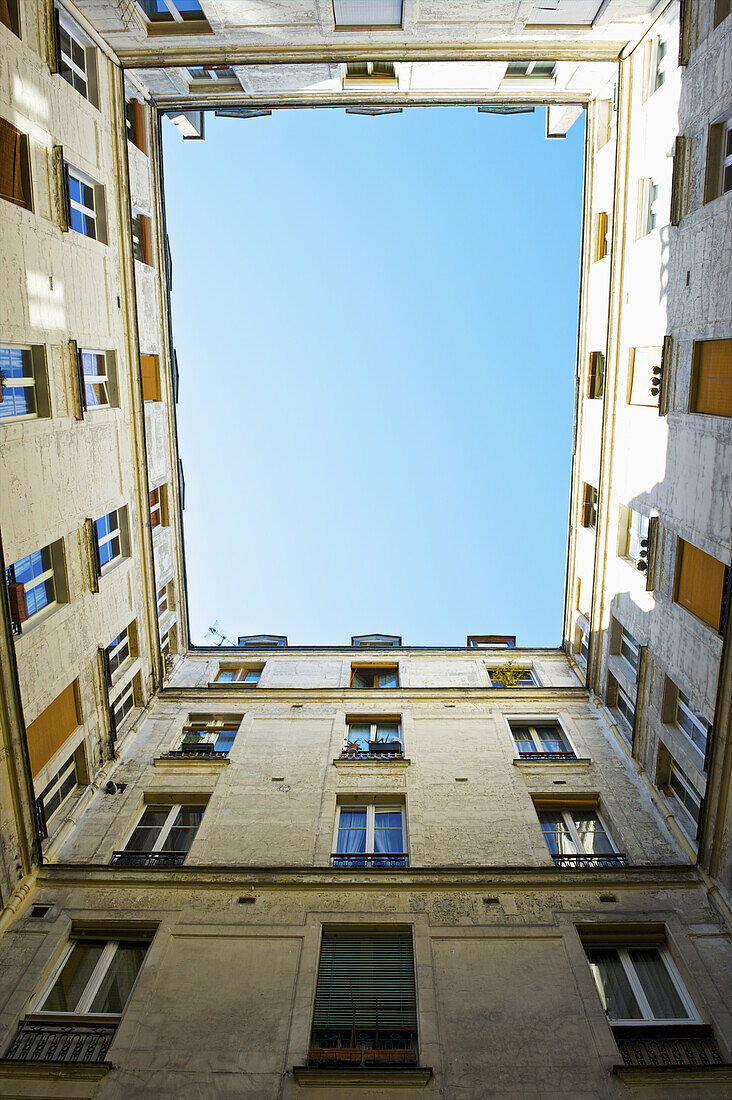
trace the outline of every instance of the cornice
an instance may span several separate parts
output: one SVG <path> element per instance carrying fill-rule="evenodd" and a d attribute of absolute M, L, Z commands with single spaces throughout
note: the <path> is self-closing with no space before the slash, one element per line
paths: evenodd
<path fill-rule="evenodd" d="M 499 688 L 488 686 L 403 687 L 382 689 L 357 689 L 344 686 L 326 687 L 257 687 L 253 689 L 234 684 L 217 682 L 196 686 L 164 686 L 158 693 L 159 701 L 197 701 L 200 705 L 202 693 L 211 698 L 244 701 L 342 702 L 350 704 L 363 702 L 382 711 L 386 704 L 409 700 L 442 701 L 476 701 L 523 700 L 528 705 L 534 706 L 540 702 L 589 700 L 589 692 L 582 686 Z"/>

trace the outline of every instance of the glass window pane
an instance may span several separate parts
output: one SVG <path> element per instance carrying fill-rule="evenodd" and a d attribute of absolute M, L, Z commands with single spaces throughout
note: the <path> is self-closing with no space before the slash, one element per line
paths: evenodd
<path fill-rule="evenodd" d="M 631 949 L 628 953 L 636 973 L 656 1019 L 687 1019 L 689 1015 L 658 952 L 654 950 Z"/>
<path fill-rule="evenodd" d="M 614 949 L 592 949 L 587 952 L 588 958 L 603 1005 L 610 1021 L 638 1019 L 642 1019 L 642 1013 L 636 999 L 617 953 Z"/>
<path fill-rule="evenodd" d="M 400 742 L 400 728 L 398 722 L 380 722 L 376 724 L 376 738 L 386 742 Z"/>
<path fill-rule="evenodd" d="M 204 807 L 188 806 L 180 809 L 168 836 L 161 847 L 161 851 L 189 852 L 191 846 L 204 812 Z"/>
<path fill-rule="evenodd" d="M 614 849 L 600 821 L 596 812 L 587 810 L 573 812 L 572 818 L 581 841 L 583 851 L 587 854 L 611 854 Z"/>
<path fill-rule="evenodd" d="M 375 818 L 374 852 L 379 853 L 393 853 L 402 851 L 402 817 L 400 809 L 395 811 L 376 811 Z"/>
<path fill-rule="evenodd" d="M 524 726 L 512 726 L 511 728 L 516 747 L 520 754 L 531 753 L 537 751 L 532 738 L 528 727 Z"/>
<path fill-rule="evenodd" d="M 357 746 L 360 751 L 368 751 L 370 739 L 370 723 L 350 723 L 348 727 L 348 743 Z"/>
<path fill-rule="evenodd" d="M 340 809 L 337 848 L 338 853 L 364 853 L 366 849 L 366 809 Z"/>
<path fill-rule="evenodd" d="M 536 730 L 537 736 L 540 742 L 542 751 L 547 752 L 564 752 L 569 751 L 569 746 L 559 726 L 555 724 L 548 725 L 536 726 Z"/>
<path fill-rule="evenodd" d="M 88 941 L 83 943 L 76 943 L 63 968 L 40 1009 L 45 1012 L 74 1012 L 106 945 L 104 941 Z"/>
<path fill-rule="evenodd" d="M 120 943 L 113 957 L 100 986 L 92 1002 L 90 1009 L 90 1013 L 110 1013 L 121 1014 L 129 996 L 132 986 L 142 964 L 148 945 L 144 943 Z"/>
<path fill-rule="evenodd" d="M 160 809 L 147 808 L 141 818 L 126 846 L 127 851 L 151 851 L 170 812 L 169 807 Z"/>
<path fill-rule="evenodd" d="M 383 670 L 377 674 L 377 683 L 380 688 L 397 687 L 397 669 L 391 669 L 389 670 Z"/>
<path fill-rule="evenodd" d="M 562 815 L 561 811 L 540 811 L 538 815 L 545 840 L 551 854 L 577 854 L 576 848 Z"/>

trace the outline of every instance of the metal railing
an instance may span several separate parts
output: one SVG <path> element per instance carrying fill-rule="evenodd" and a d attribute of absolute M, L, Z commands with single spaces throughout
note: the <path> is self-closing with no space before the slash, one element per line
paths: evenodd
<path fill-rule="evenodd" d="M 117 1023 L 101 1024 L 86 1024 L 78 1022 L 60 1023 L 29 1021 L 21 1021 L 17 1033 L 5 1058 L 9 1060 L 40 1062 L 54 1061 L 59 1062 L 91 1063 L 104 1061 L 117 1028 Z"/>
<path fill-rule="evenodd" d="M 519 755 L 520 759 L 533 760 L 572 760 L 577 759 L 576 754 L 572 751 L 529 751 L 519 750 Z"/>
<path fill-rule="evenodd" d="M 402 759 L 404 754 L 402 749 L 391 751 L 383 751 L 364 749 L 343 749 L 341 753 L 341 758 L 348 759 L 378 760 L 391 759 Z"/>
<path fill-rule="evenodd" d="M 111 864 L 115 866 L 132 867 L 161 867 L 166 868 L 179 866 L 183 864 L 187 853 L 174 851 L 147 852 L 131 851 L 114 851 Z"/>
<path fill-rule="evenodd" d="M 625 1066 L 656 1067 L 660 1066 L 681 1067 L 705 1067 L 723 1064 L 723 1060 L 713 1035 L 699 1037 L 670 1034 L 662 1037 L 615 1037 Z"/>
<path fill-rule="evenodd" d="M 408 867 L 408 853 L 331 853 L 331 866 L 336 867 L 355 869 L 393 867 Z"/>
<path fill-rule="evenodd" d="M 331 1065 L 343 1064 L 354 1065 L 417 1065 L 417 1037 L 415 1032 L 398 1029 L 371 1027 L 354 1027 L 349 1028 L 314 1028 L 311 1037 L 308 1060 L 310 1064 Z"/>
<path fill-rule="evenodd" d="M 193 747 L 180 746 L 180 748 L 166 752 L 160 755 L 162 759 L 180 759 L 178 758 L 207 760 L 216 759 L 228 759 L 228 751 L 218 751 L 212 750 L 208 752 L 203 752 Z"/>
<path fill-rule="evenodd" d="M 615 868 L 628 866 L 628 861 L 625 853 L 607 853 L 603 854 L 551 854 L 556 867 L 578 869 Z"/>

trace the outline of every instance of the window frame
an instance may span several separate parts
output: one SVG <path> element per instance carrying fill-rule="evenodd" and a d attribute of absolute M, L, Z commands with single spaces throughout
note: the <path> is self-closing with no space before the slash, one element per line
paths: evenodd
<path fill-rule="evenodd" d="M 605 368 L 606 366 L 604 353 L 600 351 L 593 351 L 589 353 L 588 367 L 587 398 L 591 400 L 602 399 L 604 395 L 605 385 Z"/>
<path fill-rule="evenodd" d="M 79 754 L 84 751 L 82 742 L 70 755 L 35 799 L 42 806 L 43 821 L 47 829 L 52 820 L 78 795 L 80 789 L 86 786 L 81 770 Z M 50 799 L 56 789 L 61 792 L 69 771 L 73 772 L 75 783 L 64 796 L 60 798 L 59 805 L 48 814 L 46 808 L 46 799 Z"/>
<path fill-rule="evenodd" d="M 168 585 L 166 584 L 156 592 L 157 617 L 159 619 L 170 610 L 169 603 Z"/>
<path fill-rule="evenodd" d="M 510 686 L 509 690 L 542 686 L 533 666 L 521 667 L 514 669 L 515 673 L 523 675 L 521 681 Z M 499 670 L 501 666 L 485 664 L 486 670 L 490 681 L 490 686 L 494 688 L 505 689 L 506 685 L 499 681 L 495 681 L 493 673 Z M 525 675 L 529 679 L 524 679 Z"/>
<path fill-rule="evenodd" d="M 647 50 L 647 69 L 644 101 L 647 101 L 666 83 L 672 60 L 672 54 L 669 49 L 669 39 L 663 35 L 657 34 L 648 41 Z"/>
<path fill-rule="evenodd" d="M 134 657 L 130 627 L 127 626 L 114 638 L 106 648 L 109 673 L 111 679 Z"/>
<path fill-rule="evenodd" d="M 349 687 L 356 690 L 363 690 L 367 691 L 378 690 L 395 690 L 400 687 L 399 664 L 391 664 L 373 665 L 352 663 L 350 674 Z M 376 682 L 371 685 L 358 685 L 354 684 L 355 675 L 362 675 L 369 672 L 372 672 L 375 682 L 378 675 L 388 672 L 393 672 L 395 675 L 396 683 L 392 685 L 387 685 L 383 686 Z"/>
<path fill-rule="evenodd" d="M 676 685 L 676 699 L 674 719 L 674 723 L 682 732 L 687 739 L 705 756 L 713 730 L 713 724 L 700 713 L 694 710 L 689 697 Z M 679 710 L 683 711 L 692 727 L 699 732 L 702 744 L 698 744 L 694 737 L 679 720 Z"/>
<path fill-rule="evenodd" d="M 151 216 L 133 208 L 131 215 L 131 230 L 133 259 L 147 266 L 152 266 L 151 231 Z"/>
<path fill-rule="evenodd" d="M 628 693 L 619 682 L 615 680 L 615 694 L 614 708 L 621 717 L 623 725 L 627 727 L 628 731 L 632 734 L 635 724 L 637 701 L 632 700 Z M 632 721 L 626 712 L 626 708 L 632 717 Z M 622 699 L 623 706 L 619 705 Z"/>
<path fill-rule="evenodd" d="M 349 751 L 349 745 L 357 743 L 351 740 L 350 731 L 352 725 L 369 725 L 369 745 L 376 742 L 377 732 L 380 726 L 389 724 L 397 726 L 397 735 L 395 739 L 400 745 L 400 754 L 404 753 L 404 742 L 401 716 L 387 716 L 381 717 L 351 715 L 346 717 L 346 726 L 343 751 Z M 371 755 L 378 757 L 377 753 L 371 754 L 367 750 L 357 750 L 365 755 Z"/>
<path fill-rule="evenodd" d="M 631 669 L 636 677 L 639 673 L 642 647 L 642 645 L 620 621 L 615 619 L 617 625 L 618 631 L 616 638 L 617 653 Z M 627 656 L 629 652 L 632 656 Z"/>
<path fill-rule="evenodd" d="M 664 784 L 664 791 L 676 806 L 680 807 L 692 838 L 696 838 L 703 808 L 704 796 L 694 785 L 689 777 L 673 755 L 669 752 L 669 768 L 668 775 Z M 695 818 L 672 784 L 674 777 L 679 785 L 693 803 L 698 803 L 698 814 Z"/>
<path fill-rule="evenodd" d="M 346 23 L 338 21 L 335 1 L 332 5 L 333 26 L 335 31 L 371 31 L 375 30 L 384 31 L 393 31 L 403 29 L 404 19 L 404 0 L 401 0 L 400 7 L 400 18 L 398 23 L 389 23 L 385 24 L 377 23 Z"/>
<path fill-rule="evenodd" d="M 579 754 L 563 723 L 558 715 L 521 715 L 511 714 L 504 716 L 514 748 L 517 754 L 517 759 L 532 760 L 532 756 L 522 755 L 518 745 L 514 731 L 514 726 L 528 729 L 530 738 L 534 746 L 534 750 L 539 756 L 539 763 L 554 754 L 542 748 L 542 743 L 536 731 L 536 727 L 552 725 L 558 729 L 560 735 L 556 740 L 565 742 L 567 750 L 557 750 L 561 752 L 565 751 L 572 754 L 572 758 L 579 759 Z"/>
<path fill-rule="evenodd" d="M 252 688 L 258 687 L 265 664 L 258 665 L 241 665 L 226 667 L 220 665 L 213 682 L 216 683 L 235 684 Z M 222 673 L 229 672 L 236 673 L 244 675 L 237 675 L 230 679 L 222 678 Z M 247 677 L 254 673 L 258 673 L 257 680 L 248 680 Z"/>
<path fill-rule="evenodd" d="M 599 504 L 599 492 L 597 488 L 588 483 L 583 482 L 581 507 L 580 516 L 580 526 L 587 530 L 596 530 Z"/>
<path fill-rule="evenodd" d="M 613 1027 L 630 1026 L 636 1027 L 661 1026 L 682 1026 L 692 1023 L 701 1023 L 702 1019 L 691 996 L 685 986 L 673 959 L 666 945 L 653 946 L 651 949 L 657 952 L 688 1015 L 684 1018 L 670 1018 L 655 1017 L 629 954 L 635 945 L 630 943 L 626 946 L 612 944 L 603 948 L 599 945 L 585 946 L 585 951 L 595 949 L 616 951 L 639 1008 L 643 1013 L 642 1018 L 612 1018 L 607 1014 L 608 1023 Z M 588 962 L 603 1008 L 605 1003 L 599 980 L 588 956 Z"/>
<path fill-rule="evenodd" d="M 27 421 L 38 419 L 41 415 L 38 410 L 38 385 L 34 347 L 30 345 L 14 345 L 2 343 L 0 350 L 11 353 L 15 351 L 21 351 L 21 364 L 25 372 L 26 361 L 22 355 L 25 351 L 28 357 L 27 361 L 30 367 L 30 374 L 23 374 L 18 378 L 11 375 L 3 378 L 0 390 L 0 404 L 4 404 L 3 390 L 7 396 L 7 390 L 22 389 L 32 390 L 34 411 L 0 417 L 0 425 L 7 423 Z"/>
<path fill-rule="evenodd" d="M 120 944 L 131 942 L 120 935 L 119 939 L 106 940 L 106 945 L 84 988 L 73 1011 L 44 1010 L 43 1006 L 64 969 L 75 947 L 90 941 L 95 942 L 91 937 L 75 937 L 70 939 L 60 957 L 49 978 L 31 1004 L 31 1012 L 35 1015 L 49 1015 L 73 1018 L 90 1015 L 115 1021 L 120 1020 L 134 991 L 144 960 L 136 974 L 122 1012 L 118 1013 L 106 1013 L 96 1012 L 92 1014 L 89 1010 L 108 972 Z M 149 948 L 151 940 L 141 939 L 139 942 Z"/>
<path fill-rule="evenodd" d="M 153 531 L 164 526 L 163 504 L 161 490 L 164 486 L 157 486 L 149 490 L 149 506 L 150 526 Z"/>
<path fill-rule="evenodd" d="M 124 517 L 125 506 L 114 509 L 93 521 L 94 526 L 93 533 L 96 542 L 100 571 L 100 575 L 104 575 L 118 564 L 126 557 L 124 541 L 125 540 Z M 102 546 L 111 545 L 116 537 L 119 543 L 119 551 L 104 562 L 101 561 Z M 97 524 L 103 520 L 109 520 L 111 516 L 115 517 L 117 526 L 112 529 L 110 521 L 110 530 L 100 537 L 98 531 Z"/>
<path fill-rule="evenodd" d="M 647 559 L 650 542 L 650 517 L 628 505 L 625 525 L 624 540 L 625 547 L 622 556 L 625 560 L 633 564 L 636 568 L 641 561 Z M 634 523 L 634 517 L 638 517 L 639 523 Z M 645 548 L 640 544 L 645 540 Z M 643 555 L 644 549 L 646 553 L 645 559 Z"/>
<path fill-rule="evenodd" d="M 183 24 L 187 22 L 200 22 L 205 20 L 205 15 L 199 4 L 199 10 L 191 13 L 187 15 L 179 11 L 174 0 L 162 0 L 169 13 L 166 17 L 164 12 L 158 13 L 158 18 L 155 18 L 145 11 L 142 4 L 137 4 L 143 16 L 148 23 L 157 24 L 159 23 L 168 24 L 172 22 Z"/>
<path fill-rule="evenodd" d="M 350 803 L 346 801 L 337 803 L 331 852 L 335 855 L 345 857 L 351 855 L 355 858 L 362 858 L 366 860 L 375 856 L 383 856 L 388 858 L 392 853 L 376 853 L 375 848 L 375 818 L 377 813 L 399 811 L 401 816 L 402 848 L 400 853 L 393 853 L 394 857 L 400 855 L 404 858 L 404 866 L 409 866 L 410 861 L 408 843 L 406 815 L 406 803 L 402 801 L 382 803 L 377 796 L 374 800 Z M 338 852 L 338 842 L 340 827 L 340 819 L 342 811 L 350 812 L 366 810 L 366 826 L 365 849 L 362 853 Z"/>
<path fill-rule="evenodd" d="M 72 165 L 65 163 L 66 187 L 69 211 L 68 228 L 79 235 L 101 243 L 106 243 L 106 228 L 100 225 L 102 217 L 99 207 L 97 190 L 100 186 L 83 172 Z M 85 188 L 91 192 L 93 205 L 89 207 L 82 201 L 72 197 L 70 184 L 72 179 L 79 185 L 82 194 L 81 188 Z M 94 234 L 86 232 L 86 229 L 79 229 L 73 223 L 72 213 L 75 209 L 83 217 L 85 228 L 89 219 L 93 220 Z"/>
<path fill-rule="evenodd" d="M 659 200 L 659 184 L 651 177 L 644 177 L 639 180 L 639 195 L 636 237 L 639 241 L 662 227 L 659 221 L 659 211 L 657 207 Z"/>
<path fill-rule="evenodd" d="M 25 623 L 52 610 L 59 605 L 58 590 L 52 543 L 37 551 L 33 551 L 12 563 L 9 567 L 13 583 L 23 584 L 26 614 L 20 623 Z M 44 566 L 43 557 L 46 551 L 49 564 L 43 568 L 28 581 L 17 581 L 15 569 L 18 564 L 30 559 L 38 552 L 41 556 L 41 565 Z M 28 613 L 28 595 L 36 589 L 50 584 L 51 588 L 51 596 L 45 591 L 46 601 L 39 607 Z"/>
<path fill-rule="evenodd" d="M 114 699 L 110 699 L 110 705 L 115 732 L 117 732 L 128 717 L 137 705 L 135 686 L 134 678 L 125 684 L 121 689 Z"/>
<path fill-rule="evenodd" d="M 608 855 L 614 855 L 618 856 L 623 854 L 618 847 L 605 819 L 597 805 L 592 806 L 566 807 L 559 802 L 555 806 L 547 805 L 540 805 L 535 807 L 537 818 L 547 850 L 553 859 L 554 855 L 549 847 L 543 825 L 539 816 L 541 812 L 548 812 L 561 813 L 565 827 L 576 850 L 574 853 L 558 853 L 566 856 L 573 855 L 590 858 L 598 853 L 586 852 L 583 847 L 580 835 L 572 818 L 572 813 L 588 812 L 594 814 L 612 849 Z"/>
<path fill-rule="evenodd" d="M 92 82 L 89 71 L 88 45 L 78 34 L 75 28 L 67 18 L 59 22 L 59 31 L 58 42 L 60 74 L 67 84 L 94 105 L 90 95 L 90 86 Z M 63 33 L 68 36 L 72 53 L 74 44 L 82 51 L 84 59 L 84 66 L 82 70 L 71 54 L 64 49 L 62 38 Z M 69 79 L 64 70 L 65 64 L 72 74 L 84 83 L 84 92 L 79 88 L 73 79 Z M 55 8 L 60 12 L 61 8 Z"/>
<path fill-rule="evenodd" d="M 181 810 L 202 807 L 203 811 L 201 821 L 207 807 L 207 799 L 199 795 L 192 794 L 192 798 L 198 797 L 201 801 L 169 802 L 145 802 L 140 809 L 139 813 L 132 827 L 127 834 L 124 844 L 120 850 L 121 852 L 136 851 L 135 849 L 128 849 L 128 845 L 144 816 L 146 810 L 169 810 L 165 822 L 160 826 L 157 838 L 153 846 L 144 851 L 149 854 L 161 852 L 163 846 L 175 824 L 178 814 Z M 191 847 L 185 850 L 184 856 L 189 854 L 201 823 L 199 822 L 191 840 Z"/>
<path fill-rule="evenodd" d="M 507 67 L 501 80 L 528 79 L 547 81 L 556 79 L 556 61 L 552 62 L 548 59 L 543 58 L 524 61 L 515 60 L 507 62 Z M 551 73 L 541 73 L 535 74 L 536 65 L 547 65 L 551 63 L 553 67 Z M 509 72 L 510 65 L 520 65 L 525 66 L 525 71 L 521 72 Z"/>
<path fill-rule="evenodd" d="M 187 744 L 213 744 L 215 753 L 226 751 L 227 757 L 241 727 L 242 716 L 237 719 L 212 718 L 199 721 L 194 720 L 190 716 L 183 728 L 176 744 L 176 751 L 184 750 L 185 739 L 192 733 L 197 733 L 201 735 L 197 741 Z M 225 750 L 216 748 L 219 737 L 225 732 L 234 732 L 231 738 L 232 746 Z"/>
<path fill-rule="evenodd" d="M 101 349 L 79 348 L 79 354 L 82 367 L 83 405 L 84 411 L 95 411 L 101 409 L 107 409 L 112 407 L 111 394 L 111 382 L 109 369 L 108 354 Z M 97 363 L 100 357 L 104 367 L 104 374 L 87 374 L 84 356 L 93 356 L 97 358 Z M 101 386 L 106 397 L 106 401 L 100 402 L 90 402 L 89 391 L 93 386 Z"/>
<path fill-rule="evenodd" d="M 4 20 L 0 20 L 0 25 L 5 26 L 8 31 L 17 37 L 22 40 L 21 25 L 21 17 L 19 0 L 8 0 L 8 17 L 9 23 Z"/>

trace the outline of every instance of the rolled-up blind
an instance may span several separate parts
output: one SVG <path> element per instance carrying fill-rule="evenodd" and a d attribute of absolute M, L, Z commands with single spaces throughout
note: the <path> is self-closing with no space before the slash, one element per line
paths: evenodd
<path fill-rule="evenodd" d="M 370 932 L 328 931 L 323 934 L 314 1011 L 313 1026 L 319 1028 L 375 1028 L 387 1030 L 416 1031 L 416 1002 L 412 937 L 410 932 Z"/>
<path fill-rule="evenodd" d="M 679 548 L 680 562 L 678 572 L 676 601 L 716 630 L 720 628 L 725 579 L 725 567 L 723 563 L 692 544 L 679 539 Z"/>
<path fill-rule="evenodd" d="M 732 339 L 700 341 L 695 347 L 693 399 L 693 412 L 732 417 Z"/>

